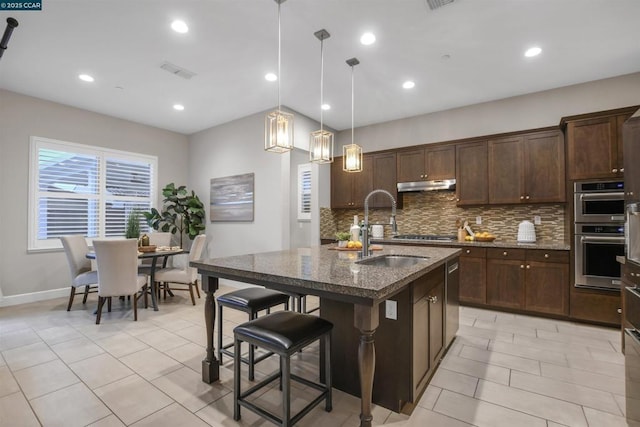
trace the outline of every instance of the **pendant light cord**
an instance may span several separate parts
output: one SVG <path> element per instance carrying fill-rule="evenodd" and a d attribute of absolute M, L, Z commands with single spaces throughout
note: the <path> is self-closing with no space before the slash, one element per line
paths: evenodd
<path fill-rule="evenodd" d="M 324 66 L 323 45 L 323 40 L 325 39 L 321 39 L 321 68 L 320 89 L 321 110 L 320 121 L 320 128 L 321 134 L 322 136 L 323 126 L 323 74 Z"/>
<path fill-rule="evenodd" d="M 351 76 L 351 101 L 352 105 L 351 114 L 351 120 L 352 128 L 351 132 L 352 140 L 352 146 L 354 143 L 354 67 L 352 64 L 351 69 L 352 69 Z"/>
<path fill-rule="evenodd" d="M 278 2 L 278 111 L 282 110 L 281 109 L 281 97 L 280 92 L 281 70 L 281 24 L 280 19 L 281 11 L 280 13 L 281 6 L 281 2 Z"/>

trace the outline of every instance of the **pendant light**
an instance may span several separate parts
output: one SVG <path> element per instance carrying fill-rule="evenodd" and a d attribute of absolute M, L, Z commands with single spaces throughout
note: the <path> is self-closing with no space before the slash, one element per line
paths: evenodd
<path fill-rule="evenodd" d="M 334 134 L 323 129 L 323 72 L 324 68 L 323 45 L 323 41 L 331 36 L 325 29 L 321 29 L 313 34 L 320 40 L 321 53 L 320 84 L 320 129 L 311 133 L 309 149 L 310 158 L 310 162 L 320 164 L 333 162 L 333 156 Z"/>
<path fill-rule="evenodd" d="M 352 124 L 351 135 L 351 144 L 343 146 L 343 170 L 347 172 L 361 172 L 363 169 L 363 157 L 362 148 L 358 145 L 354 143 L 354 66 L 360 64 L 357 58 L 351 58 L 345 62 L 351 67 L 351 97 L 352 109 L 351 120 Z"/>
<path fill-rule="evenodd" d="M 278 5 L 278 101 L 277 109 L 268 113 L 265 118 L 265 150 L 278 153 L 290 151 L 293 147 L 293 122 L 294 118 L 293 114 L 288 113 L 281 111 L 280 85 L 281 79 L 281 36 L 280 13 L 281 5 L 285 0 L 274 0 Z"/>

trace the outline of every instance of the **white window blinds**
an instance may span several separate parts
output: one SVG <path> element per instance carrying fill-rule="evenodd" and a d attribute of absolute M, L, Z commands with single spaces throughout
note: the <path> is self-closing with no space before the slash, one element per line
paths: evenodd
<path fill-rule="evenodd" d="M 298 165 L 298 220 L 311 220 L 311 206 L 312 184 L 311 178 L 312 176 L 310 164 L 305 164 L 301 165 Z"/>
<path fill-rule="evenodd" d="M 30 203 L 29 250 L 60 248 L 59 236 L 69 234 L 81 234 L 89 238 L 124 236 L 127 217 L 132 210 L 149 211 L 155 198 L 157 157 L 130 153 L 36 137 L 31 138 L 30 188 Z M 141 220 L 141 230 L 148 231 L 146 223 Z"/>

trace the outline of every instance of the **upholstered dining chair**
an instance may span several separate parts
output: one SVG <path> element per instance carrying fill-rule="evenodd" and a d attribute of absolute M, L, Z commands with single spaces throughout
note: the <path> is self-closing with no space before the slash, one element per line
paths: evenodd
<path fill-rule="evenodd" d="M 111 297 L 118 296 L 133 296 L 134 321 L 137 321 L 137 304 L 139 297 L 146 295 L 147 276 L 137 274 L 137 241 L 133 239 L 120 239 L 118 240 L 94 240 L 93 244 L 96 256 L 98 276 L 98 293 L 99 299 L 96 320 L 96 324 L 100 324 L 101 314 L 104 303 L 108 300 L 108 311 L 111 311 Z"/>
<path fill-rule="evenodd" d="M 168 232 L 152 232 L 148 234 L 149 240 L 149 245 L 154 245 L 158 247 L 168 247 L 171 245 L 171 241 L 172 233 Z M 142 259 L 138 267 L 138 274 L 145 274 L 149 275 L 151 268 L 152 260 L 148 259 Z M 166 265 L 161 266 L 166 268 Z"/>
<path fill-rule="evenodd" d="M 71 276 L 71 288 L 67 311 L 70 311 L 78 287 L 84 287 L 83 305 L 85 304 L 89 293 L 93 293 L 97 292 L 97 284 L 98 282 L 97 271 L 92 270 L 91 261 L 85 257 L 88 251 L 89 253 L 89 248 L 83 235 L 67 235 L 60 238 L 65 251 Z"/>
<path fill-rule="evenodd" d="M 191 299 L 193 305 L 195 305 L 195 301 L 193 289 L 195 287 L 200 299 L 200 295 L 197 286 L 197 269 L 192 267 L 188 264 L 183 268 L 166 268 L 160 269 L 155 272 L 155 281 L 158 283 L 164 283 L 164 289 L 167 291 L 189 291 Z M 189 253 L 188 262 L 200 259 L 206 242 L 206 235 L 200 234 L 194 240 Z M 176 284 L 187 285 L 184 287 L 176 287 L 172 284 Z"/>

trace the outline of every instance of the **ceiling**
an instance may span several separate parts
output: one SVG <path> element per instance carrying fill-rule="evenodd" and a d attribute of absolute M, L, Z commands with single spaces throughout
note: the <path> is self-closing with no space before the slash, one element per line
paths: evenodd
<path fill-rule="evenodd" d="M 356 56 L 361 62 L 355 69 L 355 127 L 640 71 L 640 0 L 459 0 L 432 11 L 424 0 L 289 0 L 281 5 L 282 41 L 281 104 L 319 121 L 320 115 L 320 43 L 312 33 L 324 27 L 332 36 L 324 42 L 325 54 L 324 99 L 333 108 L 323 114 L 326 125 L 338 130 L 351 128 L 351 71 L 345 60 Z M 42 11 L 0 12 L 0 30 L 10 15 L 20 21 L 0 62 L 0 88 L 186 134 L 188 134 L 277 106 L 277 84 L 264 80 L 266 72 L 277 72 L 277 4 L 271 0 L 44 0 Z M 197 74 L 188 81 L 159 68 L 165 60 Z M 170 30 L 170 23 L 179 17 L 191 28 L 186 35 Z M 358 41 L 364 31 L 375 32 L 378 41 L 367 47 Z M 536 58 L 524 58 L 524 51 L 535 44 L 544 49 Z M 95 76 L 95 83 L 81 82 L 77 77 L 81 72 Z M 405 80 L 413 80 L 417 85 L 409 91 L 400 87 Z M 185 111 L 175 111 L 172 107 L 176 102 L 185 105 Z"/>

